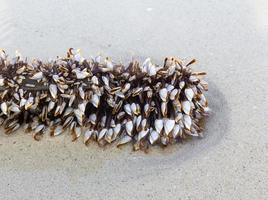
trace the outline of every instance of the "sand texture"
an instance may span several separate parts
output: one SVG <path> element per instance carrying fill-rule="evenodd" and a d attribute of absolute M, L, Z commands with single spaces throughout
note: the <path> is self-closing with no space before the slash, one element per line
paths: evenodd
<path fill-rule="evenodd" d="M 81 48 L 85 57 L 100 54 L 111 56 L 116 61 L 126 62 L 133 58 L 141 60 L 150 56 L 155 63 L 161 63 L 165 56 L 176 56 L 187 59 L 195 58 L 199 61 L 193 68 L 208 72 L 209 91 L 207 95 L 212 113 L 207 121 L 204 139 L 196 140 L 162 149 L 158 147 L 153 148 L 146 154 L 142 152 L 132 152 L 130 145 L 118 149 L 114 146 L 100 148 L 95 144 L 84 146 L 81 139 L 73 143 L 69 134 L 65 134 L 53 139 L 46 136 L 39 142 L 34 141 L 30 135 L 20 131 L 10 136 L 5 136 L 1 128 L 0 137 L 0 199 L 157 199 L 268 199 L 268 97 L 268 2 L 264 0 L 251 1 L 247 0 L 201 1 L 197 0 L 185 1 L 172 0 L 168 1 L 129 1 L 106 1 L 102 0 L 90 1 L 83 0 L 73 1 L 64 1 L 0 0 L 0 48 L 4 49 L 12 56 L 17 48 L 24 55 L 46 59 L 65 54 L 68 47 Z"/>

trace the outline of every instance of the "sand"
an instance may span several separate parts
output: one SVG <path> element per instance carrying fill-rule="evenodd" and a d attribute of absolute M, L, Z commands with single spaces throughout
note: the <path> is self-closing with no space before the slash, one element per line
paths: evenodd
<path fill-rule="evenodd" d="M 209 92 L 207 94 L 212 112 L 206 124 L 205 139 L 195 140 L 163 149 L 157 147 L 153 148 L 146 154 L 142 152 L 132 152 L 131 147 L 127 146 L 118 149 L 112 145 L 101 150 L 95 143 L 85 147 L 80 140 L 72 144 L 69 134 L 65 134 L 56 138 L 46 137 L 38 143 L 21 131 L 6 137 L 1 129 L 0 136 L 0 199 L 208 199 L 268 199 L 268 136 L 267 132 L 268 102 L 267 96 L 268 72 L 268 1 L 231 0 L 224 1 L 179 1 L 175 0 L 165 1 L 102 1 L 61 1 L 0 0 L 0 48 L 4 48 L 11 56 L 17 48 L 26 56 L 47 59 L 64 54 L 68 47 L 81 48 L 85 56 L 100 54 L 112 56 L 116 61 L 126 62 L 132 58 L 143 59 L 149 56 L 157 63 L 161 63 L 165 56 L 172 55 L 187 59 L 196 58 L 199 63 L 193 68 L 208 71 Z"/>

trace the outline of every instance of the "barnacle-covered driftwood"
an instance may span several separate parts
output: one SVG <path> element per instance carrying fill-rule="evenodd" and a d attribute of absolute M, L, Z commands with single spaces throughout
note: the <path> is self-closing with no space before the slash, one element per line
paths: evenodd
<path fill-rule="evenodd" d="M 34 139 L 39 140 L 47 131 L 52 136 L 57 136 L 69 129 L 74 141 L 83 134 L 85 145 L 94 140 L 103 145 L 116 141 L 118 146 L 128 143 L 132 143 L 135 150 L 146 149 L 149 145 L 158 144 L 165 146 L 193 136 L 202 137 L 203 125 L 203 119 L 208 113 L 208 104 L 203 92 L 207 90 L 207 83 L 202 79 L 206 72 L 193 72 L 190 66 L 195 60 L 185 64 L 181 60 L 174 58 L 166 58 L 162 66 L 154 65 L 148 57 L 142 64 L 134 60 L 127 66 L 120 64 L 115 64 L 108 58 L 102 59 L 100 55 L 95 58 L 86 59 L 81 56 L 80 52 L 69 49 L 66 57 L 47 62 L 35 59 L 29 62 L 18 53 L 15 58 L 9 59 L 4 50 L 0 51 L 0 102 L 1 106 L 0 121 L 7 135 L 22 127 L 33 134 Z"/>

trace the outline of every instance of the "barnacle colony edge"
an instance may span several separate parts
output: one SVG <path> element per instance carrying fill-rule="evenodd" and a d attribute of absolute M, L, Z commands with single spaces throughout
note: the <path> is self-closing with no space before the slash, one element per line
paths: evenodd
<path fill-rule="evenodd" d="M 58 136 L 66 130 L 70 131 L 73 142 L 82 134 L 86 145 L 93 139 L 101 145 L 116 142 L 118 146 L 128 143 L 132 143 L 135 150 L 148 148 L 148 146 L 155 144 L 166 146 L 190 137 L 203 137 L 203 118 L 208 115 L 208 104 L 203 92 L 207 90 L 207 83 L 202 79 L 206 72 L 193 72 L 189 65 L 195 63 L 195 59 L 186 64 L 180 60 L 172 57 L 165 59 L 163 66 L 154 65 L 148 57 L 142 64 L 134 60 L 127 66 L 120 64 L 115 64 L 108 58 L 102 59 L 100 55 L 95 58 L 86 59 L 81 56 L 80 51 L 71 48 L 67 53 L 67 57 L 46 62 L 36 59 L 29 62 L 17 52 L 15 58 L 10 59 L 4 50 L 0 50 L 0 101 L 1 107 L 0 120 L 6 134 L 10 134 L 22 127 L 28 132 L 32 132 L 34 140 L 39 140 L 47 131 L 52 136 Z"/>

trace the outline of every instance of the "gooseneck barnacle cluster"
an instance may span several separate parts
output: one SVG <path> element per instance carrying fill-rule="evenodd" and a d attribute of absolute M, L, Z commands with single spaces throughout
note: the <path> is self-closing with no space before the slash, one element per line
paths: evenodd
<path fill-rule="evenodd" d="M 190 137 L 203 137 L 203 119 L 208 113 L 208 104 L 203 92 L 207 90 L 207 84 L 203 79 L 205 72 L 193 72 L 190 66 L 195 60 L 185 64 L 181 60 L 174 58 L 166 58 L 162 66 L 154 65 L 148 57 L 142 64 L 133 60 L 129 65 L 115 64 L 108 58 L 103 59 L 100 55 L 95 58 L 86 59 L 81 56 L 80 51 L 69 50 L 66 57 L 46 62 L 36 59 L 29 62 L 18 53 L 15 58 L 9 59 L 4 50 L 0 51 L 0 102 L 1 106 L 0 123 L 4 128 L 6 134 L 10 134 L 22 127 L 33 134 L 34 139 L 39 140 L 43 134 L 48 133 L 52 136 L 61 135 L 64 131 L 71 133 L 73 141 L 82 135 L 85 145 L 92 141 L 96 141 L 101 145 L 116 142 L 118 146 L 128 143 L 132 143 L 135 150 L 147 148 L 151 145 L 157 144 L 165 146 Z"/>

